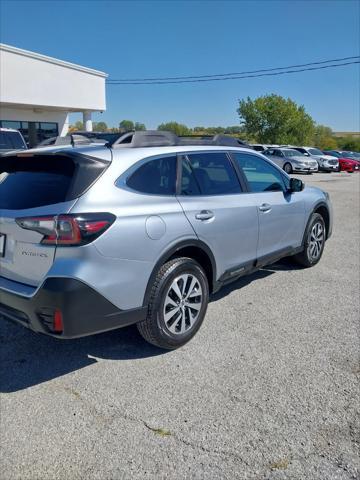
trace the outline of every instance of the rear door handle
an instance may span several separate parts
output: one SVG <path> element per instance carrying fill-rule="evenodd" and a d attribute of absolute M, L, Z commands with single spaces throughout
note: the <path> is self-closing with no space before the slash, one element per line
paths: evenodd
<path fill-rule="evenodd" d="M 258 207 L 261 212 L 267 212 L 271 210 L 271 205 L 266 203 L 264 203 Z"/>
<path fill-rule="evenodd" d="M 199 220 L 203 221 L 212 219 L 214 217 L 214 213 L 212 211 L 208 210 L 203 210 L 201 211 L 195 215 L 195 217 L 198 221 Z"/>

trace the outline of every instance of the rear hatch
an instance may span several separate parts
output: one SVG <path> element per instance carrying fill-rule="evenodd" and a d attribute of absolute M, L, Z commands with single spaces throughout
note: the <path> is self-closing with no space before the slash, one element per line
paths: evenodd
<path fill-rule="evenodd" d="M 97 179 L 107 167 L 111 160 L 111 153 L 109 149 L 103 148 L 101 152 L 101 158 L 94 157 L 95 149 L 89 154 L 74 150 L 37 153 L 26 152 L 0 157 L 0 277 L 37 287 L 53 264 L 56 250 L 56 244 L 50 245 L 42 244 L 43 235 L 37 231 L 23 228 L 19 219 L 24 218 L 36 219 L 40 217 L 49 217 L 49 221 L 58 215 L 68 213 L 77 200 Z"/>

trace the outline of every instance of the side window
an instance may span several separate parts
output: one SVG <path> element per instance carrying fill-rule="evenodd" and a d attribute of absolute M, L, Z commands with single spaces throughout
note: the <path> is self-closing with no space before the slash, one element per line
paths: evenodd
<path fill-rule="evenodd" d="M 152 160 L 149 161 L 139 167 L 128 179 L 126 183 L 132 189 L 142 193 L 162 195 L 175 195 L 176 187 L 176 156 L 172 156 L 170 157 L 164 157 Z"/>
<path fill-rule="evenodd" d="M 182 174 L 181 195 L 213 195 L 234 194 L 241 193 L 241 189 L 240 184 L 234 169 L 229 159 L 225 153 L 219 152 L 208 153 L 190 154 L 183 159 L 182 168 Z"/>
<path fill-rule="evenodd" d="M 274 167 L 261 158 L 252 155 L 241 153 L 234 153 L 234 157 L 239 166 L 243 171 L 252 192 L 284 191 L 285 187 L 284 179 L 281 173 Z"/>

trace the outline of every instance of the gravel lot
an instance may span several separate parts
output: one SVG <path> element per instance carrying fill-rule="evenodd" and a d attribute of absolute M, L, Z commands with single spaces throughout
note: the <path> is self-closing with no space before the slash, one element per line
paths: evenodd
<path fill-rule="evenodd" d="M 1 362 L 0 480 L 25 479 L 184 479 L 356 479 L 360 479 L 359 345 L 359 174 L 335 173 L 301 176 L 305 181 L 331 192 L 335 216 L 333 236 L 326 245 L 322 261 L 314 269 L 302 270 L 282 262 L 245 278 L 226 288 L 212 299 L 204 325 L 192 342 L 177 351 L 165 353 L 146 344 L 133 327 L 83 339 L 64 342 L 37 335 L 5 321 L 0 322 Z"/>

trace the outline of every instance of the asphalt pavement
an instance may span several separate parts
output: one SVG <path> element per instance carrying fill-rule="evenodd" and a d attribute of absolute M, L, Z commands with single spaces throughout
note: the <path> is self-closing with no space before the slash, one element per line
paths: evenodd
<path fill-rule="evenodd" d="M 222 290 L 212 299 L 202 328 L 191 342 L 177 351 L 165 352 L 146 344 L 132 327 L 114 332 L 71 341 L 61 341 L 36 334 L 0 318 L 0 416 L 0 480 L 153 479 L 286 479 L 297 480 L 360 479 L 359 350 L 359 194 L 360 174 L 333 173 L 300 176 L 307 182 L 330 192 L 334 208 L 334 229 L 332 238 L 327 242 L 321 263 L 311 269 L 301 269 L 283 261 L 240 280 Z"/>

